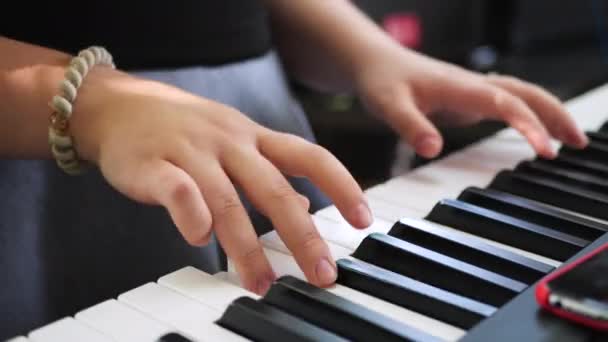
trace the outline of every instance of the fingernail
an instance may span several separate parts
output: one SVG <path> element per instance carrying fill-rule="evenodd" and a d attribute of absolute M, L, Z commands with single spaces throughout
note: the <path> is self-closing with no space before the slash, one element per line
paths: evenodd
<path fill-rule="evenodd" d="M 337 276 L 335 268 L 331 265 L 327 259 L 323 259 L 316 265 L 316 273 L 317 279 L 321 285 L 327 285 L 331 284 L 335 281 Z"/>
<path fill-rule="evenodd" d="M 436 156 L 440 152 L 441 146 L 441 142 L 437 137 L 433 136 L 424 136 L 416 142 L 414 147 L 417 153 L 422 156 L 427 158 L 431 158 Z"/>
<path fill-rule="evenodd" d="M 356 207 L 355 216 L 356 219 L 362 226 L 367 227 L 372 224 L 373 220 L 372 214 L 370 209 L 367 203 L 363 202 Z"/>

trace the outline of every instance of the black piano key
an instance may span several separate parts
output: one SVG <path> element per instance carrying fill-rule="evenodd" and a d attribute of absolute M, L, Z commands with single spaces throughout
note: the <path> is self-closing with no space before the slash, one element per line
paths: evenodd
<path fill-rule="evenodd" d="M 608 226 L 599 222 L 587 219 L 556 208 L 515 195 L 504 192 L 491 189 L 483 189 L 475 187 L 469 187 L 459 195 L 458 200 L 459 200 L 517 218 L 588 240 L 592 241 L 598 238 L 608 231 Z"/>
<path fill-rule="evenodd" d="M 334 334 L 282 311 L 272 306 L 248 297 L 240 297 L 231 303 L 217 323 L 219 325 L 249 339 L 257 341 L 274 341 L 278 342 L 287 341 L 346 341 L 346 340 Z"/>
<path fill-rule="evenodd" d="M 595 141 L 601 143 L 608 144 L 608 132 L 598 132 L 588 131 L 586 132 L 585 132 L 588 137 L 590 141 Z"/>
<path fill-rule="evenodd" d="M 510 193 L 549 204 L 572 211 L 577 212 L 608 221 L 608 196 L 602 194 L 597 192 L 567 185 L 541 177 L 524 173 L 514 173 L 511 171 L 500 171 L 489 186 L 490 188 Z"/>
<path fill-rule="evenodd" d="M 578 149 L 564 145 L 560 148 L 559 153 L 575 154 L 580 157 L 588 160 L 606 164 L 608 161 L 608 144 L 602 143 L 595 141 L 590 141 L 586 147 L 582 149 Z"/>
<path fill-rule="evenodd" d="M 505 276 L 527 284 L 531 284 L 553 270 L 552 266 L 537 261 L 483 242 L 468 236 L 458 234 L 415 220 L 402 220 L 394 225 L 390 231 L 390 235 L 434 251 L 457 259 L 473 265 Z"/>
<path fill-rule="evenodd" d="M 560 153 L 556 158 L 549 161 L 548 160 L 540 159 L 555 165 L 599 177 L 608 178 L 608 165 L 601 163 L 587 160 L 578 156 L 574 153 Z"/>
<path fill-rule="evenodd" d="M 534 160 L 536 161 L 526 161 L 519 163 L 515 169 L 516 173 L 521 172 L 538 176 L 556 181 L 565 184 L 603 193 L 608 195 L 608 183 L 605 179 L 583 173 L 584 172 L 570 170 L 557 166 L 556 166 L 544 161 Z"/>
<path fill-rule="evenodd" d="M 598 130 L 598 132 L 601 132 L 608 133 L 608 121 L 607 121 L 603 123 Z"/>
<path fill-rule="evenodd" d="M 474 299 L 478 301 L 500 307 L 528 286 L 526 284 L 483 269 L 419 246 L 384 234 L 372 233 L 365 238 L 353 254 L 355 258 L 442 289 Z"/>
<path fill-rule="evenodd" d="M 160 338 L 155 341 L 159 342 L 193 342 L 193 341 L 189 339 L 178 333 L 173 332 L 164 335 L 160 337 Z"/>
<path fill-rule="evenodd" d="M 442 200 L 435 206 L 426 218 L 431 221 L 435 222 L 512 246 L 561 261 L 565 261 L 587 245 L 589 241 L 542 226 L 518 219 L 457 200 Z"/>
<path fill-rule="evenodd" d="M 293 277 L 286 276 L 277 280 L 264 297 L 262 301 L 303 320 L 350 340 L 373 341 L 371 340 L 392 341 L 440 341 L 436 338 L 364 307 Z"/>
<path fill-rule="evenodd" d="M 415 280 L 356 259 L 341 259 L 337 261 L 338 271 L 338 277 L 337 282 L 341 284 L 408 309 L 464 329 L 469 329 L 482 320 L 492 315 L 497 310 L 493 306 L 476 301 Z"/>

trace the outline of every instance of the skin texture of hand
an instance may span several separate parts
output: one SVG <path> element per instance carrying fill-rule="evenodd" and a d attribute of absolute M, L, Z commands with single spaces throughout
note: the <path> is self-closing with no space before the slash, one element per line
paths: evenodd
<path fill-rule="evenodd" d="M 166 207 L 181 233 L 190 244 L 203 245 L 208 243 L 212 229 L 226 253 L 233 261 L 245 287 L 258 293 L 265 292 L 275 277 L 233 184 L 237 185 L 260 211 L 270 219 L 310 282 L 324 287 L 335 281 L 336 267 L 327 246 L 316 230 L 308 212 L 308 202 L 290 186 L 283 174 L 308 177 L 330 197 L 353 226 L 363 228 L 371 224 L 371 215 L 360 188 L 341 163 L 326 150 L 295 136 L 271 131 L 255 123 L 233 108 L 195 96 L 164 84 L 134 78 L 114 71 L 105 70 L 90 74 L 79 96 L 81 112 L 76 111 L 71 121 L 80 156 L 97 163 L 107 180 L 117 189 L 134 200 Z"/>
<path fill-rule="evenodd" d="M 273 24 L 275 28 L 277 45 L 289 70 L 302 82 L 322 90 L 333 91 L 357 91 L 370 110 L 388 123 L 423 157 L 432 158 L 440 152 L 443 144 L 441 136 L 433 124 L 472 124 L 484 118 L 505 121 L 525 136 L 539 155 L 550 158 L 556 154 L 549 146 L 549 136 L 553 137 L 575 147 L 583 147 L 588 140 L 575 125 L 559 101 L 547 92 L 538 87 L 510 77 L 481 75 L 422 55 L 400 46 L 351 2 L 346 0 L 264 0 L 270 10 Z"/>
<path fill-rule="evenodd" d="M 387 49 L 366 63 L 360 70 L 357 76 L 357 88 L 363 100 L 370 110 L 381 117 L 390 125 L 423 157 L 432 158 L 440 153 L 443 143 L 439 132 L 433 123 L 444 125 L 471 125 L 483 119 L 504 121 L 521 133 L 541 157 L 552 158 L 556 156 L 550 145 L 550 136 L 574 147 L 583 148 L 587 143 L 587 138 L 577 127 L 558 99 L 539 87 L 511 77 L 495 75 L 483 75 L 406 50 L 399 47 Z"/>

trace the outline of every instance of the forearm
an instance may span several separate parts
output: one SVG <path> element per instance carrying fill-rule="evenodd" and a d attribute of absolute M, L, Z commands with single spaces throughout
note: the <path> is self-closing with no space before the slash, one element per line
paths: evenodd
<path fill-rule="evenodd" d="M 0 37 L 0 101 L 0 157 L 19 158 L 47 158 L 51 156 L 47 141 L 49 118 L 51 110 L 48 103 L 56 90 L 63 75 L 63 69 L 69 60 L 69 55 L 60 52 L 31 45 Z"/>
<path fill-rule="evenodd" d="M 265 0 L 271 14 L 274 37 L 281 55 L 288 70 L 300 81 L 325 91 L 351 91 L 358 71 L 378 51 L 400 47 L 373 22 L 347 0 Z"/>
<path fill-rule="evenodd" d="M 0 99 L 0 158 L 17 158 L 21 159 L 40 158 L 50 158 L 51 154 L 48 139 L 49 118 L 52 111 L 48 104 L 53 96 L 58 94 L 60 81 L 64 78 L 65 69 L 72 56 L 62 52 L 0 37 Z M 116 79 L 123 79 L 125 74 L 103 66 L 96 66 L 88 74 L 78 92 L 70 122 L 70 130 L 75 140 L 76 147 L 81 157 L 88 157 L 95 154 L 95 147 L 91 145 L 87 139 L 80 139 L 80 135 L 87 134 L 82 126 L 94 126 L 94 110 L 104 103 L 103 96 L 107 91 L 109 80 L 113 82 L 112 86 L 116 86 Z M 87 150 L 86 155 L 80 152 Z"/>

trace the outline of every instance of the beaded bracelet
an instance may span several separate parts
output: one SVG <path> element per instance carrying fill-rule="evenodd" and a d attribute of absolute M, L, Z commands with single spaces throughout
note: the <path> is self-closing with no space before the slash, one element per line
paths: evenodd
<path fill-rule="evenodd" d="M 69 120 L 72 114 L 73 104 L 76 98 L 78 90 L 87 74 L 92 67 L 98 64 L 103 64 L 115 68 L 111 54 L 104 47 L 93 46 L 79 52 L 78 55 L 71 60 L 65 72 L 65 79 L 60 82 L 59 89 L 59 95 L 55 95 L 49 104 L 53 111 L 50 117 L 50 124 L 48 133 L 48 137 L 51 150 L 58 166 L 68 174 L 73 175 L 82 173 L 85 169 L 83 161 L 78 158 L 74 145 L 74 140 L 69 131 Z"/>

